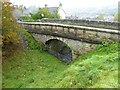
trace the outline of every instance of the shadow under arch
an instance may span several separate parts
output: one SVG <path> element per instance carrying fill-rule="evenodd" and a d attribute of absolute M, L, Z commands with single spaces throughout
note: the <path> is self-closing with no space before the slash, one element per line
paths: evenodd
<path fill-rule="evenodd" d="M 68 45 L 62 41 L 61 41 L 57 39 L 51 39 L 45 42 L 45 46 L 47 50 L 50 54 L 52 54 L 66 62 L 68 62 L 72 60 L 72 51 Z"/>

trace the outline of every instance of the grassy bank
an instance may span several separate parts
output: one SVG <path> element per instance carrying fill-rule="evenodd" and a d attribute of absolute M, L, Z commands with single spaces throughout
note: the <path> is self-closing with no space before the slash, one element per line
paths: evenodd
<path fill-rule="evenodd" d="M 118 84 L 118 43 L 114 43 L 110 45 L 111 44 L 105 43 L 97 47 L 96 50 L 90 52 L 82 56 L 80 56 L 74 61 L 68 64 L 65 63 L 61 61 L 55 57 L 42 50 L 42 47 L 32 38 L 30 34 L 26 33 L 25 37 L 28 43 L 28 48 L 24 50 L 20 51 L 16 53 L 11 57 L 4 60 L 3 61 L 3 85 L 2 83 L 3 88 L 117 88 Z"/>

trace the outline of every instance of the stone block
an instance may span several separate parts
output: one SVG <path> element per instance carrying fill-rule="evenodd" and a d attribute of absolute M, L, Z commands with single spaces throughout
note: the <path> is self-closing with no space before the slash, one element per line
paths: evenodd
<path fill-rule="evenodd" d="M 77 33 L 78 38 L 79 37 L 83 37 L 83 30 L 79 30 L 78 28 Z"/>
<path fill-rule="evenodd" d="M 96 39 L 96 36 L 97 32 L 95 31 L 89 31 L 86 30 L 85 34 L 84 32 L 84 38 L 86 38 L 92 40 Z"/>
<path fill-rule="evenodd" d="M 56 31 L 57 27 L 56 29 L 56 26 L 52 26 L 52 31 Z"/>
<path fill-rule="evenodd" d="M 106 41 L 108 41 L 111 36 L 111 34 L 110 33 L 102 32 L 97 32 L 97 36 L 96 39 L 100 41 L 108 40 Z"/>
<path fill-rule="evenodd" d="M 72 29 L 69 29 L 69 33 L 75 34 L 75 32 L 74 28 L 70 28 Z"/>
<path fill-rule="evenodd" d="M 48 30 L 51 30 L 51 26 L 46 26 L 47 31 Z"/>
<path fill-rule="evenodd" d="M 44 30 L 42 31 L 46 30 L 46 26 L 42 26 L 44 25 L 40 26 L 40 30 Z"/>
<path fill-rule="evenodd" d="M 63 27 L 57 27 L 57 30 L 55 30 L 61 33 L 63 33 Z"/>
<path fill-rule="evenodd" d="M 120 35 L 116 34 L 111 34 L 110 39 L 113 41 L 120 41 Z"/>
<path fill-rule="evenodd" d="M 54 33 L 60 33 L 58 31 L 54 31 Z"/>
<path fill-rule="evenodd" d="M 24 27 L 27 28 L 30 26 L 26 24 L 25 23 Z"/>
<path fill-rule="evenodd" d="M 20 26 L 24 27 L 24 24 L 20 24 Z"/>
<path fill-rule="evenodd" d="M 64 28 L 64 33 L 68 33 L 69 28 Z"/>
<path fill-rule="evenodd" d="M 31 25 L 31 28 L 34 29 L 35 29 L 35 25 Z"/>
<path fill-rule="evenodd" d="M 38 25 L 36 25 L 36 29 L 39 30 L 40 28 L 40 26 Z"/>
<path fill-rule="evenodd" d="M 84 53 L 85 53 L 94 49 L 95 49 L 95 45 L 93 44 L 91 44 L 85 43 L 84 48 Z"/>

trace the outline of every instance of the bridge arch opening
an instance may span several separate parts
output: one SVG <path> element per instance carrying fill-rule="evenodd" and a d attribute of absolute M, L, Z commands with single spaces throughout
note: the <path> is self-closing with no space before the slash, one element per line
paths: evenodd
<path fill-rule="evenodd" d="M 68 45 L 62 41 L 61 41 L 57 39 L 51 39 L 45 42 L 45 46 L 47 50 L 50 54 L 54 55 L 59 58 L 65 61 L 66 62 L 68 62 L 72 60 L 72 51 Z"/>

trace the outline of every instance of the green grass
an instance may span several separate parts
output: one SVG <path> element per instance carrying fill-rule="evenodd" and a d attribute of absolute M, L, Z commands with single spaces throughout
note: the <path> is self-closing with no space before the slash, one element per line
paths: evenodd
<path fill-rule="evenodd" d="M 28 41 L 28 46 L 29 48 L 23 51 L 21 51 L 13 55 L 14 56 L 8 59 L 4 60 L 3 61 L 3 78 L 2 76 L 3 82 L 3 88 L 117 88 L 118 84 L 118 43 L 109 44 L 105 43 L 102 45 L 97 46 L 96 50 L 90 52 L 82 56 L 80 56 L 75 60 L 71 63 L 67 64 L 61 61 L 55 57 L 42 50 L 38 43 L 28 34 L 26 32 L 26 37 Z"/>

